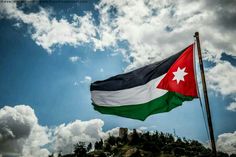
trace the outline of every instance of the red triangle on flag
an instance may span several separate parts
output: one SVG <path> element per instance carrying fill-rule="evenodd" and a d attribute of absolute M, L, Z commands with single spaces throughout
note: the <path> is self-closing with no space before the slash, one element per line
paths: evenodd
<path fill-rule="evenodd" d="M 199 97 L 198 96 L 197 92 L 194 66 L 194 54 L 193 52 L 194 48 L 194 44 L 189 45 L 186 49 L 181 55 L 170 68 L 163 79 L 160 82 L 157 86 L 157 88 L 163 89 L 181 94 L 187 96 Z"/>

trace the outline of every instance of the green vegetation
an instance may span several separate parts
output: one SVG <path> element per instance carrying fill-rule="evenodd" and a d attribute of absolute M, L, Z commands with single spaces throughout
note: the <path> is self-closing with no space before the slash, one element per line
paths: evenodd
<path fill-rule="evenodd" d="M 184 138 L 175 137 L 171 134 L 159 132 L 152 133 L 148 132 L 143 133 L 139 133 L 134 129 L 132 133 L 128 134 L 126 128 L 126 131 L 123 130 L 122 135 L 119 135 L 119 137 L 110 136 L 108 139 L 95 142 L 94 146 L 94 150 L 92 150 L 92 145 L 90 142 L 87 146 L 82 142 L 78 142 L 74 147 L 74 153 L 72 154 L 62 155 L 60 152 L 58 156 L 63 157 L 210 157 L 212 156 L 210 148 L 205 148 L 202 144 L 195 140 L 188 140 Z M 235 153 L 230 155 L 222 152 L 218 152 L 217 155 L 219 157 L 236 157 Z M 50 157 L 54 157 L 53 153 Z"/>

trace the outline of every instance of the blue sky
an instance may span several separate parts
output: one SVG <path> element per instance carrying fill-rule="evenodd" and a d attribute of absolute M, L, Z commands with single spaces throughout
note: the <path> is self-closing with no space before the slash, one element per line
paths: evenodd
<path fill-rule="evenodd" d="M 149 130 L 156 130 L 173 133 L 175 129 L 176 135 L 206 142 L 208 139 L 201 109 L 198 98 L 191 102 L 186 102 L 181 106 L 169 112 L 150 116 L 145 122 L 120 117 L 100 114 L 92 109 L 89 86 L 92 81 L 105 79 L 109 77 L 162 59 L 179 51 L 194 41 L 193 36 L 194 32 L 199 30 L 201 37 L 210 100 L 215 137 L 225 133 L 230 133 L 236 139 L 233 133 L 236 129 L 235 114 L 236 107 L 235 103 L 236 97 L 235 82 L 231 80 L 235 75 L 236 68 L 235 47 L 232 42 L 233 36 L 228 29 L 224 34 L 225 40 L 221 40 L 214 36 L 211 31 L 218 35 L 228 28 L 223 25 L 215 26 L 223 19 L 217 19 L 209 24 L 207 22 L 211 17 L 210 11 L 220 12 L 216 8 L 212 8 L 203 3 L 197 7 L 204 7 L 207 12 L 197 12 L 191 8 L 181 13 L 182 4 L 173 1 L 168 5 L 162 4 L 152 8 L 151 3 L 146 5 L 140 1 L 137 6 L 133 3 L 121 4 L 115 1 L 110 3 L 105 1 L 98 2 L 92 1 L 81 3 L 68 3 L 64 4 L 56 3 L 45 3 L 33 5 L 16 5 L 4 4 L 0 10 L 0 77 L 0 108 L 7 106 L 14 107 L 21 104 L 29 105 L 34 111 L 40 126 L 46 126 L 50 128 L 55 128 L 61 124 L 69 124 L 76 120 L 87 121 L 94 119 L 101 119 L 104 123 L 103 130 L 107 131 L 115 127 L 142 128 Z M 71 36 L 62 32 L 71 29 Z M 77 60 L 73 61 L 69 58 L 77 56 Z M 178 21 L 182 21 L 184 26 L 179 26 Z M 89 15 L 87 20 L 80 19 Z M 193 15 L 192 20 L 187 14 Z M 44 19 L 50 21 L 47 25 Z M 73 18 L 76 14 L 79 19 Z M 55 32 L 49 32 L 55 28 Z M 139 10 L 137 14 L 135 8 Z M 84 28 L 80 26 L 86 24 Z M 210 30 L 206 27 L 207 23 Z"/>

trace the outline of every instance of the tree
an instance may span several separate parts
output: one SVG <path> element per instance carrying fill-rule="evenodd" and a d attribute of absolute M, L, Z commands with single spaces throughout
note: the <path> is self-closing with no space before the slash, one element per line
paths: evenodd
<path fill-rule="evenodd" d="M 99 150 L 103 148 L 103 141 L 102 138 L 99 142 L 95 142 L 95 146 L 94 146 L 96 150 Z"/>
<path fill-rule="evenodd" d="M 185 153 L 185 149 L 180 147 L 176 147 L 175 146 L 174 151 L 175 156 L 183 156 Z"/>
<path fill-rule="evenodd" d="M 161 151 L 160 149 L 154 142 L 150 141 L 146 141 L 143 145 L 142 149 L 146 151 L 149 151 L 153 153 L 159 154 Z"/>
<path fill-rule="evenodd" d="M 58 157 L 62 157 L 62 152 L 60 151 L 58 155 Z"/>
<path fill-rule="evenodd" d="M 50 154 L 49 153 L 48 157 L 54 157 L 54 153 Z"/>
<path fill-rule="evenodd" d="M 74 152 L 76 156 L 77 157 L 85 157 L 86 155 L 85 143 L 84 142 L 80 142 L 75 145 L 74 146 Z"/>
<path fill-rule="evenodd" d="M 113 146 L 114 145 L 116 144 L 116 138 L 113 136 L 109 136 L 107 140 L 108 143 Z"/>
<path fill-rule="evenodd" d="M 106 143 L 104 149 L 106 152 L 110 152 L 111 151 L 111 147 L 109 143 Z"/>
<path fill-rule="evenodd" d="M 138 145 L 138 144 L 140 140 L 139 136 L 136 130 L 137 129 L 133 129 L 133 132 L 131 138 L 130 144 L 133 145 Z"/>
<path fill-rule="evenodd" d="M 101 148 L 103 147 L 103 140 L 101 138 L 99 143 Z"/>
<path fill-rule="evenodd" d="M 92 148 L 92 143 L 90 142 L 87 147 L 87 152 L 89 152 Z"/>
<path fill-rule="evenodd" d="M 172 150 L 173 150 L 173 146 L 170 144 L 168 144 L 164 146 L 163 145 L 162 149 L 164 153 L 171 154 Z"/>
<path fill-rule="evenodd" d="M 174 142 L 174 138 L 172 134 L 167 134 L 166 140 L 167 138 L 166 142 L 169 144 L 173 143 Z"/>
<path fill-rule="evenodd" d="M 150 142 L 151 139 L 150 134 L 149 132 L 145 132 L 147 133 L 143 133 L 140 138 L 140 142 L 143 143 Z"/>

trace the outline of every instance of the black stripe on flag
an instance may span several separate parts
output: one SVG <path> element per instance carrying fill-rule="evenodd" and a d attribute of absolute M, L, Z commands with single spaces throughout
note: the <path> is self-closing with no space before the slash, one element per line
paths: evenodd
<path fill-rule="evenodd" d="M 171 66 L 178 58 L 187 48 L 185 48 L 185 49 L 174 55 L 170 56 L 170 57 L 158 62 L 151 64 L 135 70 L 127 73 L 114 76 L 102 81 L 97 81 L 91 84 L 90 89 L 92 91 L 96 90 L 105 91 L 114 91 L 119 90 L 126 89 L 138 86 L 143 85 L 152 80 L 161 76 L 167 72 Z"/>

